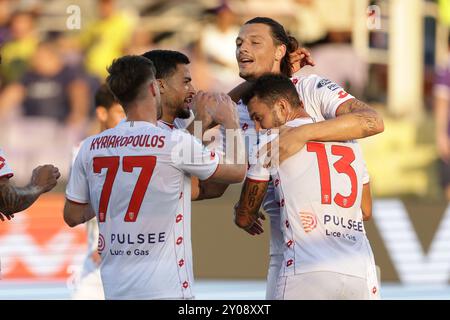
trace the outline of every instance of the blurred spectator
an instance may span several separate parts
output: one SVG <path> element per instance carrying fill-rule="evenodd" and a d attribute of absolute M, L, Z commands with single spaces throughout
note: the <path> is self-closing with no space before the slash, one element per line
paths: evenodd
<path fill-rule="evenodd" d="M 439 9 L 439 13 L 440 21 L 441 23 L 446 25 L 446 26 L 450 27 L 450 0 L 438 0 Z"/>
<path fill-rule="evenodd" d="M 82 33 L 80 36 L 80 42 L 82 47 L 86 54 L 85 61 L 86 70 L 90 73 L 97 76 L 102 82 L 107 74 L 106 67 L 110 65 L 113 59 L 123 55 L 125 48 L 128 43 L 132 33 L 134 22 L 132 17 L 126 13 L 117 10 L 115 0 L 97 0 L 98 7 L 99 19 L 82 29 Z"/>
<path fill-rule="evenodd" d="M 1 45 L 7 41 L 10 37 L 10 30 L 8 25 L 11 17 L 12 11 L 12 5 L 11 0 L 0 0 L 0 45 Z"/>
<path fill-rule="evenodd" d="M 225 1 L 220 6 L 210 11 L 214 14 L 214 18 L 213 23 L 208 24 L 202 31 L 200 42 L 201 53 L 208 62 L 212 79 L 211 84 L 214 86 L 209 89 L 216 91 L 221 91 L 226 92 L 234 87 L 240 80 L 235 78 L 238 71 L 235 55 L 236 46 L 235 41 L 240 29 L 236 23 L 236 16 Z"/>
<path fill-rule="evenodd" d="M 362 97 L 367 83 L 368 71 L 368 64 L 357 53 L 351 44 L 351 36 L 350 32 L 329 32 L 327 40 L 330 42 L 314 46 L 311 51 L 316 63 L 314 69 L 308 68 L 304 72 L 310 72 L 331 79 L 351 92 L 357 97 Z"/>
<path fill-rule="evenodd" d="M 439 156 L 439 164 L 441 181 L 444 188 L 447 200 L 450 201 L 450 114 L 449 110 L 450 106 L 450 36 L 449 34 L 448 45 L 448 58 L 447 65 L 443 68 L 438 69 L 435 80 L 434 89 L 434 103 L 436 127 L 436 137 L 437 149 Z"/>
<path fill-rule="evenodd" d="M 19 82 L 9 85 L 0 96 L 0 114 L 6 115 L 13 107 L 22 106 L 24 116 L 29 117 L 43 117 L 53 119 L 58 122 L 64 122 L 73 127 L 82 127 L 87 119 L 87 114 L 89 107 L 89 89 L 81 74 L 75 70 L 64 65 L 55 42 L 51 41 L 44 41 L 38 45 L 36 51 L 30 59 L 31 68 L 22 78 Z"/>
<path fill-rule="evenodd" d="M 10 25 L 11 39 L 2 46 L 3 65 L 1 69 L 1 73 L 3 80 L 7 83 L 19 80 L 26 70 L 27 70 L 28 62 L 33 53 L 36 49 L 38 43 L 38 39 L 35 27 L 35 17 L 31 12 L 23 11 L 18 11 L 13 14 L 10 21 Z"/>
<path fill-rule="evenodd" d="M 132 55 L 140 55 L 153 49 L 154 46 L 153 41 L 153 36 L 151 32 L 147 29 L 142 27 L 136 27 L 131 38 L 131 41 L 127 48 L 126 53 Z"/>
<path fill-rule="evenodd" d="M 294 0 L 292 4 L 293 12 L 294 12 L 297 24 L 297 28 L 294 32 L 299 41 L 306 44 L 313 43 L 322 39 L 326 36 L 327 30 L 327 26 L 323 16 L 322 11 L 320 7 L 320 2 L 313 0 Z"/>

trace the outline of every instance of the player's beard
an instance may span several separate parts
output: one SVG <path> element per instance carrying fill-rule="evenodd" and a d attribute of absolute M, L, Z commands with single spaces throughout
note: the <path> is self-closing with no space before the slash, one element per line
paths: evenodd
<path fill-rule="evenodd" d="M 276 110 L 273 109 L 272 112 L 272 128 L 276 128 L 281 126 L 285 124 L 286 121 L 283 121 L 278 115 L 276 111 Z"/>
<path fill-rule="evenodd" d="M 175 116 L 177 118 L 183 119 L 187 119 L 189 118 L 191 114 L 189 109 L 184 108 L 184 104 L 176 109 Z"/>

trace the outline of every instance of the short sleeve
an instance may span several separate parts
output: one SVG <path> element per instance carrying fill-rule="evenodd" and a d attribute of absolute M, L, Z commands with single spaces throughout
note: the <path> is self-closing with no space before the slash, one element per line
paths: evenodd
<path fill-rule="evenodd" d="M 72 165 L 69 180 L 66 189 L 66 198 L 71 201 L 82 204 L 86 204 L 89 203 L 89 189 L 87 177 L 86 170 L 83 159 L 85 142 L 81 147 Z"/>
<path fill-rule="evenodd" d="M 338 107 L 343 103 L 355 97 L 345 91 L 341 86 L 329 80 L 316 75 L 312 75 L 298 82 L 297 86 L 301 86 L 305 88 L 297 88 L 297 90 L 309 96 L 304 100 L 311 101 L 315 105 L 320 107 L 320 112 L 325 119 L 335 118 Z"/>
<path fill-rule="evenodd" d="M 202 145 L 200 141 L 191 135 L 176 129 L 172 135 L 172 139 L 174 139 L 175 145 L 172 150 L 171 157 L 175 166 L 181 170 L 199 178 L 201 180 L 205 180 L 212 176 L 218 168 L 219 162 L 219 155 L 215 152 Z"/>
<path fill-rule="evenodd" d="M 3 153 L 3 152 L 0 148 L 0 178 L 10 178 L 13 176 L 13 172 L 9 166 L 5 156 Z"/>

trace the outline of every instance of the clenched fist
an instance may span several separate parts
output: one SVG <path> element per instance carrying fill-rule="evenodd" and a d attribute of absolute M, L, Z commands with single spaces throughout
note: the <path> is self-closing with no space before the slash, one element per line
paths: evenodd
<path fill-rule="evenodd" d="M 52 165 L 37 166 L 34 170 L 33 169 L 30 185 L 38 188 L 40 193 L 44 193 L 49 191 L 55 187 L 57 183 L 57 179 L 61 176 L 58 168 Z"/>

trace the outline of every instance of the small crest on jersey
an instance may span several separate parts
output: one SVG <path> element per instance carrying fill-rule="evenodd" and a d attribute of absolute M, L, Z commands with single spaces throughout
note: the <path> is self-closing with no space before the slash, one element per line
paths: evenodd
<path fill-rule="evenodd" d="M 312 213 L 308 213 L 300 212 L 300 218 L 303 228 L 306 233 L 308 233 L 314 230 L 317 226 L 317 220 L 316 216 Z"/>
<path fill-rule="evenodd" d="M 339 91 L 338 95 L 340 99 L 342 99 L 348 96 L 348 93 L 346 91 L 342 90 L 340 91 Z"/>
<path fill-rule="evenodd" d="M 331 80 L 326 79 L 322 79 L 322 81 L 321 79 L 317 85 L 317 89 L 321 89 L 320 88 L 325 86 L 329 84 L 330 82 L 331 84 Z"/>
<path fill-rule="evenodd" d="M 5 162 L 6 160 L 2 157 L 0 155 L 0 169 L 1 169 L 5 166 Z"/>

